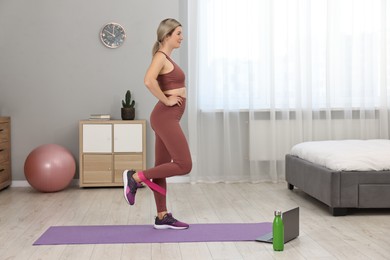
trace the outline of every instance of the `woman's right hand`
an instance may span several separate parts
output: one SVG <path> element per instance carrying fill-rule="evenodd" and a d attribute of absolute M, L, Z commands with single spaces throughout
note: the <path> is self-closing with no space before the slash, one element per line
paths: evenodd
<path fill-rule="evenodd" d="M 179 96 L 175 96 L 171 95 L 173 96 L 168 96 L 168 101 L 164 104 L 167 106 L 173 106 L 177 104 L 179 106 L 181 106 L 183 102 L 183 98 Z"/>

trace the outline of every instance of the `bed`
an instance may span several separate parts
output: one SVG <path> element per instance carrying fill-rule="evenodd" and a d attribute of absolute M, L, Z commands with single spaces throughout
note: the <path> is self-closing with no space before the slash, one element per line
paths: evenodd
<path fill-rule="evenodd" d="M 286 179 L 288 188 L 292 190 L 296 187 L 329 206 L 330 212 L 335 216 L 342 216 L 348 214 L 348 209 L 355 208 L 390 208 L 390 140 L 377 139 L 379 140 L 350 140 L 328 141 L 306 142 L 295 145 L 291 150 L 290 154 L 286 154 Z"/>

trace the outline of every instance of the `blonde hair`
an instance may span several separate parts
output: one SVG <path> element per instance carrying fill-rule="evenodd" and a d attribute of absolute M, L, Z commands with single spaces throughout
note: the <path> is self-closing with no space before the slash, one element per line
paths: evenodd
<path fill-rule="evenodd" d="M 153 55 L 159 50 L 160 46 L 165 38 L 172 35 L 172 34 L 177 27 L 182 26 L 178 21 L 172 18 L 167 18 L 160 22 L 160 23 L 157 30 L 157 39 L 154 45 L 153 44 L 152 55 Z"/>

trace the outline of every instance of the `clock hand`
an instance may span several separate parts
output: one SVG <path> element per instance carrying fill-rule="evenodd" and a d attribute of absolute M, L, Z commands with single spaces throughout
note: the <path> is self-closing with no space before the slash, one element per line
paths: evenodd
<path fill-rule="evenodd" d="M 105 29 L 104 31 L 108 33 L 113 36 L 116 36 L 114 34 Z"/>

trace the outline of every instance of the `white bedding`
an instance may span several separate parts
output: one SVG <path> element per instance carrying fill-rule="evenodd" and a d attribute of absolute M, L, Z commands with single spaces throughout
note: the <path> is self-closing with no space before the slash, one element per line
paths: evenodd
<path fill-rule="evenodd" d="M 390 140 L 382 139 L 375 139 L 373 140 L 348 140 L 326 141 L 320 141 L 306 142 L 295 145 L 291 150 L 291 154 L 306 160 L 326 167 L 336 171 L 373 171 L 390 170 Z"/>

